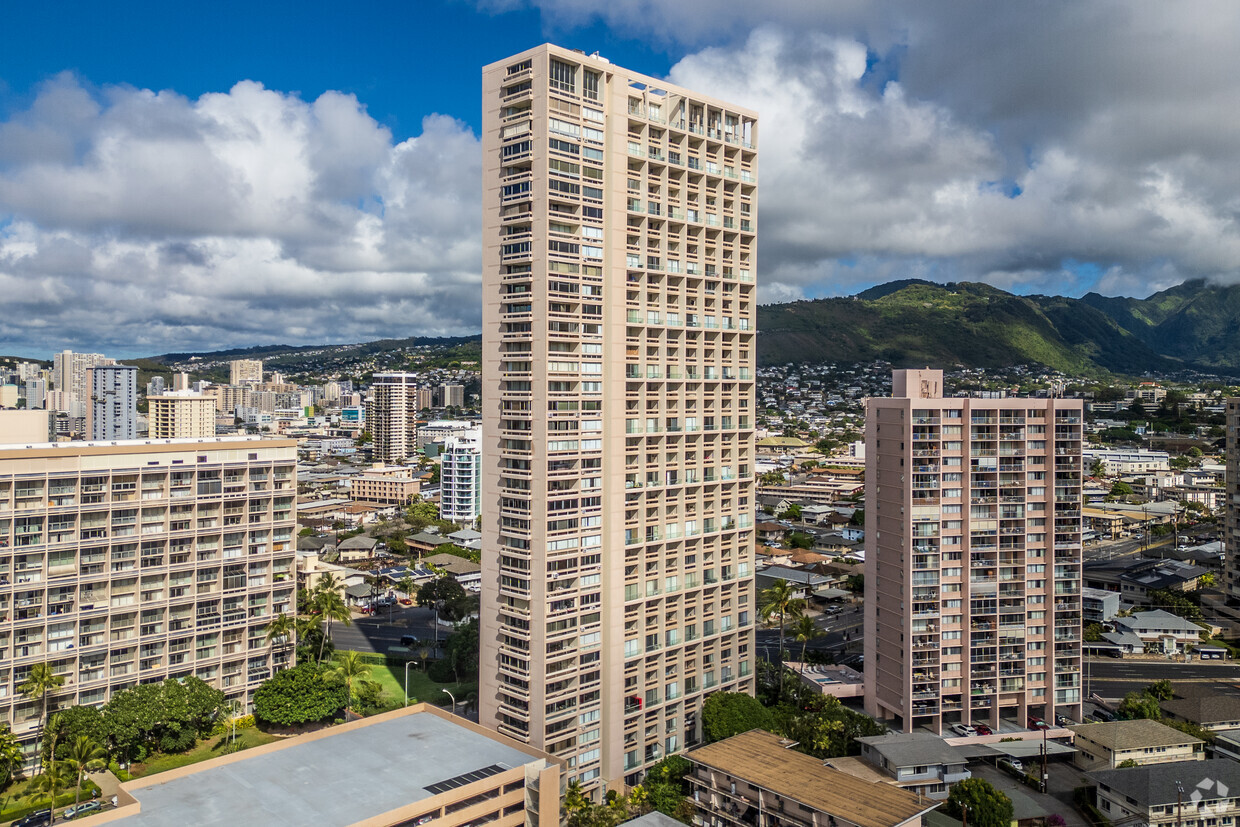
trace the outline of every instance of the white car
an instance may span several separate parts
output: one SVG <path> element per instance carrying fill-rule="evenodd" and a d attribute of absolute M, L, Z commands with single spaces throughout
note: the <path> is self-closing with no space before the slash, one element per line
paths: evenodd
<path fill-rule="evenodd" d="M 957 723 L 951 727 L 952 731 L 958 735 L 969 737 L 977 735 L 975 728 L 969 725 L 961 723 Z"/>
<path fill-rule="evenodd" d="M 1023 764 L 1021 760 L 1017 758 L 1011 758 L 1008 762 L 1012 768 L 1019 772 L 1024 772 Z"/>

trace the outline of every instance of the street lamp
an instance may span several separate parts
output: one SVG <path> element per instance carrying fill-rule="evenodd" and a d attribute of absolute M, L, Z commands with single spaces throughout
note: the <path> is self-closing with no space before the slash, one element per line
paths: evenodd
<path fill-rule="evenodd" d="M 405 701 L 404 705 L 408 707 L 409 699 L 408 684 L 409 676 L 408 671 L 411 664 L 415 665 L 419 662 L 411 660 L 406 662 L 404 669 L 404 679 Z"/>
<path fill-rule="evenodd" d="M 454 696 L 450 691 L 445 688 L 441 688 L 441 691 L 449 695 L 452 703 L 452 714 L 455 714 L 455 704 L 456 704 Z"/>

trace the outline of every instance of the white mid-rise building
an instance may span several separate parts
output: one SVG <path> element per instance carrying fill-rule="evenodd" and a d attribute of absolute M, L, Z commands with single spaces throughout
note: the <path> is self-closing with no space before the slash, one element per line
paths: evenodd
<path fill-rule="evenodd" d="M 448 436 L 440 453 L 440 512 L 443 519 L 466 525 L 472 525 L 480 516 L 481 496 L 481 462 L 482 440 L 480 427 Z"/>
<path fill-rule="evenodd" d="M 216 414 L 215 399 L 189 390 L 167 392 L 163 395 L 148 397 L 148 426 L 150 439 L 206 438 L 214 436 L 216 431 Z"/>

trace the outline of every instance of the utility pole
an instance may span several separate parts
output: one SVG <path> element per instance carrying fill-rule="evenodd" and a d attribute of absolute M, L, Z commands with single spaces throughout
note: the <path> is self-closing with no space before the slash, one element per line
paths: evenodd
<path fill-rule="evenodd" d="M 1043 794 L 1048 793 L 1048 785 L 1047 752 L 1047 735 L 1048 727 L 1042 729 L 1043 738 L 1042 749 L 1042 790 Z"/>
<path fill-rule="evenodd" d="M 1175 782 L 1177 790 L 1177 827 L 1182 827 L 1182 808 L 1183 786 L 1178 780 Z"/>

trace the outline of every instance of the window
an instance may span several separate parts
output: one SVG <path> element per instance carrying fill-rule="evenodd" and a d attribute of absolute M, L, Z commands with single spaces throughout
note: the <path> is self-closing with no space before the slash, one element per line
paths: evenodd
<path fill-rule="evenodd" d="M 582 77 L 583 84 L 582 95 L 588 99 L 595 100 L 599 100 L 600 73 L 584 70 Z"/>
<path fill-rule="evenodd" d="M 552 58 L 550 62 L 550 84 L 552 88 L 572 93 L 575 92 L 575 76 L 577 66 Z"/>

